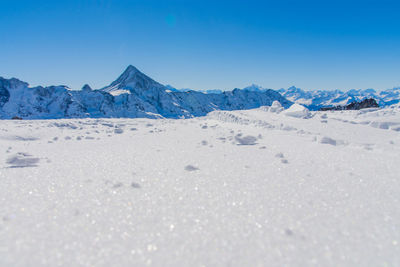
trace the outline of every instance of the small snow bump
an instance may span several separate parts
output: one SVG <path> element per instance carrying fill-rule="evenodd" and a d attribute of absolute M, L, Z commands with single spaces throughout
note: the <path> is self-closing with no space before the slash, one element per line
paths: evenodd
<path fill-rule="evenodd" d="M 117 129 L 114 129 L 114 133 L 117 134 L 122 134 L 124 132 L 123 129 L 119 128 L 115 128 Z"/>
<path fill-rule="evenodd" d="M 200 169 L 192 165 L 187 165 L 184 169 L 187 171 L 196 171 Z"/>
<path fill-rule="evenodd" d="M 287 236 L 293 236 L 294 234 L 294 233 L 291 229 L 287 228 L 288 229 L 284 229 L 286 230 L 284 231 Z"/>
<path fill-rule="evenodd" d="M 118 188 L 123 187 L 123 183 L 117 183 L 113 185 L 113 188 Z"/>
<path fill-rule="evenodd" d="M 131 185 L 132 188 L 136 188 L 137 189 L 141 188 L 141 185 L 135 182 L 132 182 Z"/>

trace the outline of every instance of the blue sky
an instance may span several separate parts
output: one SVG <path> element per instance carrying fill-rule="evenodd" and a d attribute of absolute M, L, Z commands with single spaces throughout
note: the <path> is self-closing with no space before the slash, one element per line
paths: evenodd
<path fill-rule="evenodd" d="M 291 0 L 263 1 L 231 1 L 188 0 L 184 1 L 126 0 L 89 0 L 85 1 L 65 0 L 49 1 L 35 0 L 0 0 L 0 76 L 7 78 L 16 77 L 35 85 L 65 84 L 75 89 L 80 89 L 85 82 L 97 89 L 113 81 L 130 63 L 154 79 L 164 84 L 170 84 L 178 88 L 207 89 L 225 89 L 242 88 L 253 83 L 272 89 L 286 88 L 293 85 L 307 90 L 367 88 L 385 89 L 400 86 L 400 2 L 383 0 L 344 1 L 340 0 L 298 1 Z"/>

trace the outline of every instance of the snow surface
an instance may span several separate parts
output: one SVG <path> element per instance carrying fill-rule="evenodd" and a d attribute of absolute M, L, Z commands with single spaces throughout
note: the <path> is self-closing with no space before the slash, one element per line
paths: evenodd
<path fill-rule="evenodd" d="M 273 108 L 266 107 L 245 111 L 214 111 L 205 117 L 181 120 L 158 119 L 76 119 L 24 121 L 2 121 L 0 128 L 0 201 L 0 266 L 295 266 L 400 266 L 400 106 L 358 111 L 316 112 L 308 119 L 286 116 L 275 103 Z"/>

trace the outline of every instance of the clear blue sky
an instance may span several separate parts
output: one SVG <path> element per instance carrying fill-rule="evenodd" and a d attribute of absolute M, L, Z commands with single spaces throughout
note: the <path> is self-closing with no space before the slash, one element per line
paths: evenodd
<path fill-rule="evenodd" d="M 299 0 L 253 1 L 188 0 L 184 1 L 152 0 L 88 0 L 84 1 L 70 0 L 0 0 L 0 75 L 7 78 L 16 77 L 35 85 L 65 84 L 75 89 L 80 89 L 85 82 L 96 88 L 103 87 L 117 78 L 127 65 L 132 64 L 157 81 L 180 88 L 205 89 L 226 89 L 241 88 L 254 83 L 265 87 L 277 89 L 294 85 L 309 90 L 317 89 L 390 88 L 400 85 L 400 1 L 376 0 L 333 0 L 303 1 Z"/>

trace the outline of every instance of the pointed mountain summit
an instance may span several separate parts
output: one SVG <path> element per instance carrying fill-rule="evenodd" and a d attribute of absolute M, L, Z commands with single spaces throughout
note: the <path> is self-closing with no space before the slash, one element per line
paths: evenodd
<path fill-rule="evenodd" d="M 108 86 L 102 89 L 101 90 L 110 94 L 115 97 L 118 97 L 119 101 L 129 101 L 130 105 L 140 107 L 140 111 L 157 114 L 159 114 L 165 117 L 175 117 L 180 116 L 184 113 L 177 103 L 179 101 L 172 95 L 167 92 L 167 87 L 155 81 L 140 71 L 134 66 L 130 65 L 126 69 L 118 78 Z M 125 98 L 127 100 L 120 100 Z"/>
<path fill-rule="evenodd" d="M 103 88 L 102 90 L 108 92 L 112 94 L 112 92 L 117 91 L 123 90 L 130 91 L 131 93 L 135 92 L 151 90 L 151 89 L 166 90 L 165 86 L 162 85 L 141 72 L 135 66 L 129 65 L 126 69 L 118 78 L 118 79 L 113 82 L 108 86 Z"/>
<path fill-rule="evenodd" d="M 92 91 L 92 88 L 87 84 L 85 84 L 82 88 L 81 90 L 84 91 Z"/>

